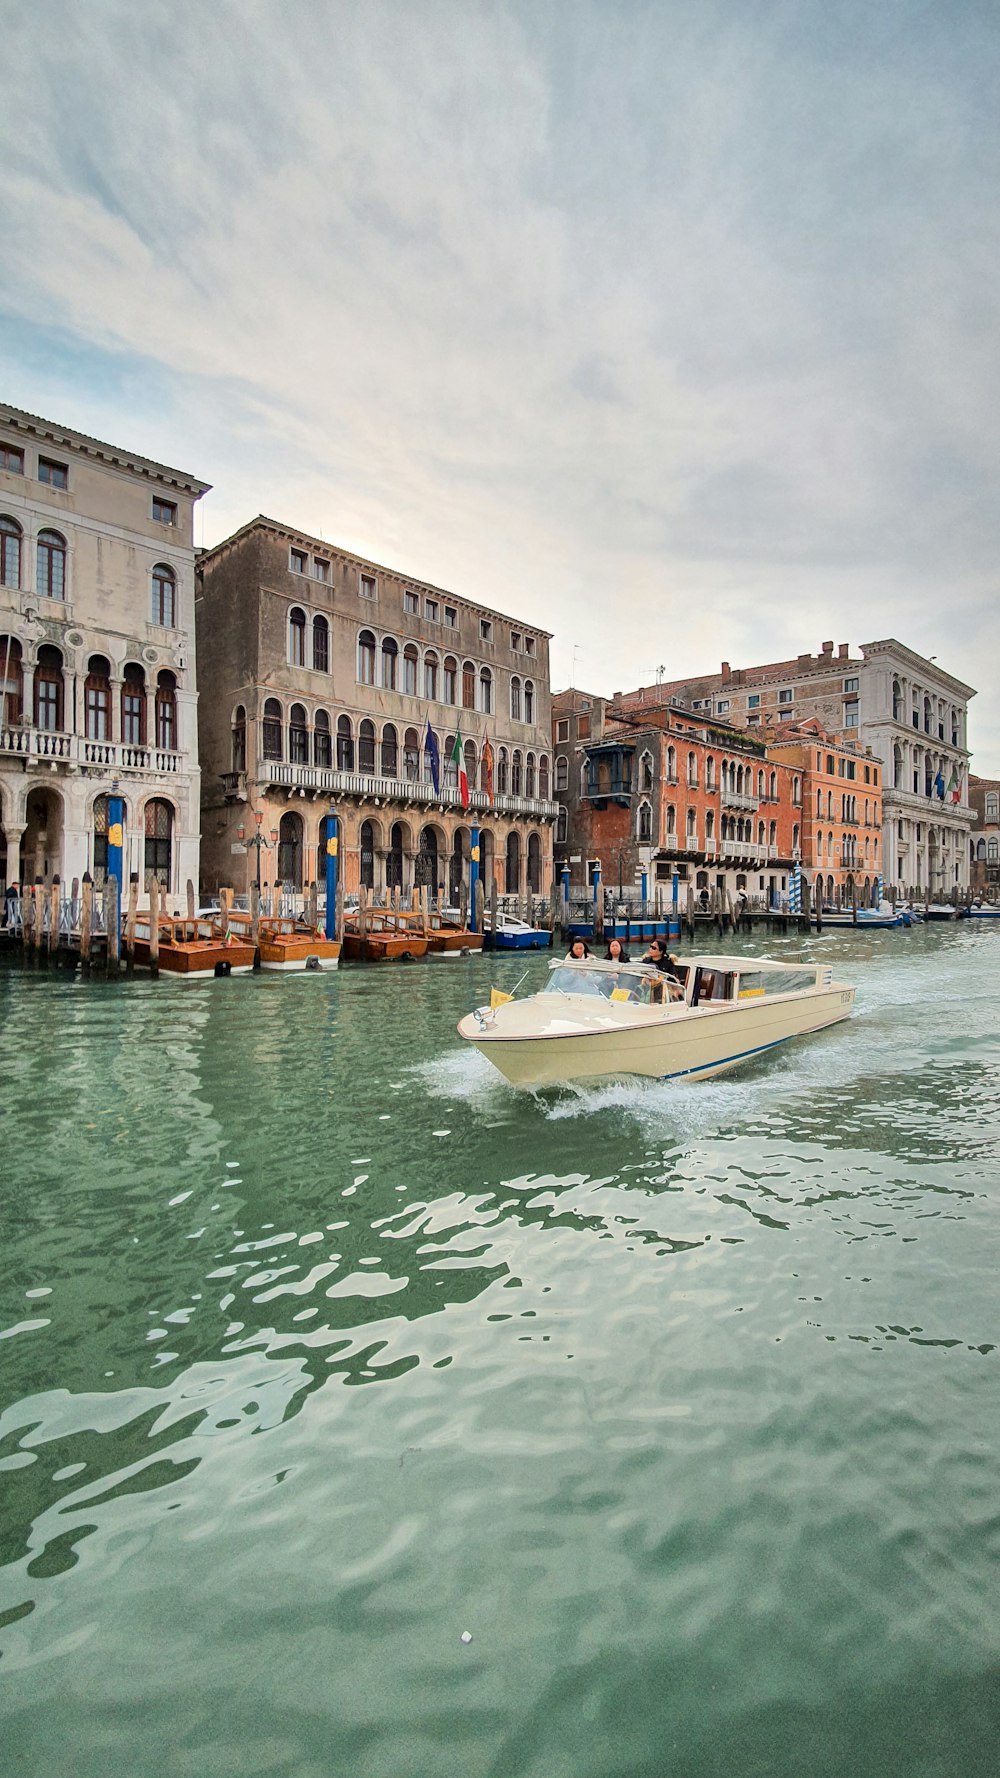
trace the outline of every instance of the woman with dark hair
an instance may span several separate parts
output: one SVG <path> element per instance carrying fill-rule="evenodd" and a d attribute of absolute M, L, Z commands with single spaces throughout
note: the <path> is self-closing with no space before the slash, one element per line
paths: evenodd
<path fill-rule="evenodd" d="M 604 960 L 618 963 L 627 963 L 631 961 L 630 956 L 617 937 L 611 937 L 608 941 Z"/>
<path fill-rule="evenodd" d="M 574 937 L 571 942 L 567 955 L 567 960 L 582 961 L 592 955 L 585 940 L 581 937 Z"/>

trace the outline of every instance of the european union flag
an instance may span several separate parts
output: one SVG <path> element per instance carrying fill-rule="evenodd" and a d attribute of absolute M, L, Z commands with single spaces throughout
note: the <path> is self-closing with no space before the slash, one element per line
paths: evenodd
<path fill-rule="evenodd" d="M 425 742 L 425 750 L 430 756 L 431 777 L 434 791 L 436 796 L 440 795 L 440 751 L 437 739 L 428 720 Z"/>
<path fill-rule="evenodd" d="M 939 770 L 934 782 L 934 787 L 939 799 L 943 801 L 945 797 L 945 779 Z"/>

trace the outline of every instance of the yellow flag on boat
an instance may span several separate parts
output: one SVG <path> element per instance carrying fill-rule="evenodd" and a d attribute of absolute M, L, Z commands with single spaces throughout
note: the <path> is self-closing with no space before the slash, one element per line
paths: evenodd
<path fill-rule="evenodd" d="M 490 995 L 490 1010 L 495 1010 L 504 1004 L 509 1002 L 514 998 L 513 994 L 503 992 L 493 988 Z"/>

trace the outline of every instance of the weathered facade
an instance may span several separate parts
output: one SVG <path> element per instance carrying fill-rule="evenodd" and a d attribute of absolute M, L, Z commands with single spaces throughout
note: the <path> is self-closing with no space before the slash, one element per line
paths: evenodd
<path fill-rule="evenodd" d="M 737 724 L 768 739 L 788 721 L 817 718 L 830 738 L 870 753 L 883 767 L 883 817 L 882 858 L 885 886 L 946 896 L 967 882 L 968 837 L 973 815 L 968 803 L 967 706 L 975 691 L 893 638 L 862 645 L 859 655 L 852 655 L 848 645 L 824 642 L 818 655 L 805 654 L 783 661 L 734 670 L 724 661 L 719 673 L 647 686 L 613 697 L 609 713 L 633 716 L 679 705 L 696 714 Z"/>
<path fill-rule="evenodd" d="M 471 828 L 480 825 L 480 869 L 487 891 L 495 878 L 500 894 L 549 893 L 555 804 L 551 799 L 548 636 L 544 631 L 260 517 L 200 558 L 197 618 L 203 680 L 213 691 L 201 721 L 204 881 L 210 890 L 227 883 L 242 893 L 261 867 L 261 880 L 295 892 L 322 878 L 321 853 L 334 800 L 347 893 L 364 884 L 376 894 L 427 884 L 436 894 L 455 894 L 469 881 Z M 457 736 L 469 789 L 469 807 L 463 810 L 458 763 L 452 757 Z M 428 729 L 439 752 L 439 788 L 435 789 Z M 268 845 L 247 854 L 244 839 L 258 830 Z M 491 788 L 485 741 L 493 753 Z"/>
<path fill-rule="evenodd" d="M 125 801 L 124 864 L 146 888 L 153 873 L 172 895 L 199 876 L 199 784 L 195 655 L 193 509 L 208 486 L 189 475 L 11 407 L 0 405 L 0 877 L 5 883 L 50 882 L 57 874 L 67 886 L 89 869 L 100 885 L 106 865 L 108 793 L 117 777 Z"/>
<path fill-rule="evenodd" d="M 971 775 L 969 779 L 969 802 L 973 812 L 974 825 L 970 835 L 970 853 L 971 887 L 978 893 L 986 893 L 991 901 L 1000 898 L 1000 780 Z"/>
<path fill-rule="evenodd" d="M 801 867 L 819 904 L 855 899 L 865 905 L 875 898 L 878 880 L 882 873 L 883 812 L 881 763 L 869 752 L 861 753 L 855 744 L 831 736 L 816 718 L 784 725 L 770 735 L 768 755 L 798 769 L 802 777 Z"/>

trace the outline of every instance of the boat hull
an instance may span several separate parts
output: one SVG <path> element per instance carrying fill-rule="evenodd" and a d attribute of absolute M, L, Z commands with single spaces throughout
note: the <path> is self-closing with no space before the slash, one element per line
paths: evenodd
<path fill-rule="evenodd" d="M 538 950 L 549 947 L 552 943 L 552 935 L 546 930 L 534 929 L 528 932 L 521 933 L 499 932 L 492 936 L 492 948 L 496 950 Z"/>
<path fill-rule="evenodd" d="M 806 1036 L 850 1017 L 856 989 L 836 983 L 833 987 L 738 1004 L 679 1011 L 675 1015 L 587 1032 L 508 1036 L 478 1028 L 474 1014 L 461 1021 L 457 1030 L 513 1085 L 535 1087 L 630 1076 L 695 1081 L 723 1073 L 796 1037 Z"/>
<path fill-rule="evenodd" d="M 216 944 L 194 941 L 190 943 L 171 944 L 160 942 L 158 960 L 159 972 L 187 979 L 210 979 L 214 977 L 217 965 L 228 965 L 228 974 L 237 975 L 251 973 L 254 962 L 254 948 L 239 941 L 228 944 L 223 941 Z M 151 963 L 149 939 L 135 939 L 135 961 L 138 967 L 149 967 Z"/>
<path fill-rule="evenodd" d="M 345 933 L 343 943 L 344 954 L 348 959 L 381 962 L 426 956 L 428 949 L 427 937 L 408 934 L 363 935 L 355 933 Z"/>
<path fill-rule="evenodd" d="M 428 943 L 429 953 L 434 956 L 458 956 L 472 952 L 480 952 L 483 947 L 483 937 L 468 930 L 456 929 L 443 929 L 433 931 L 428 934 Z"/>

